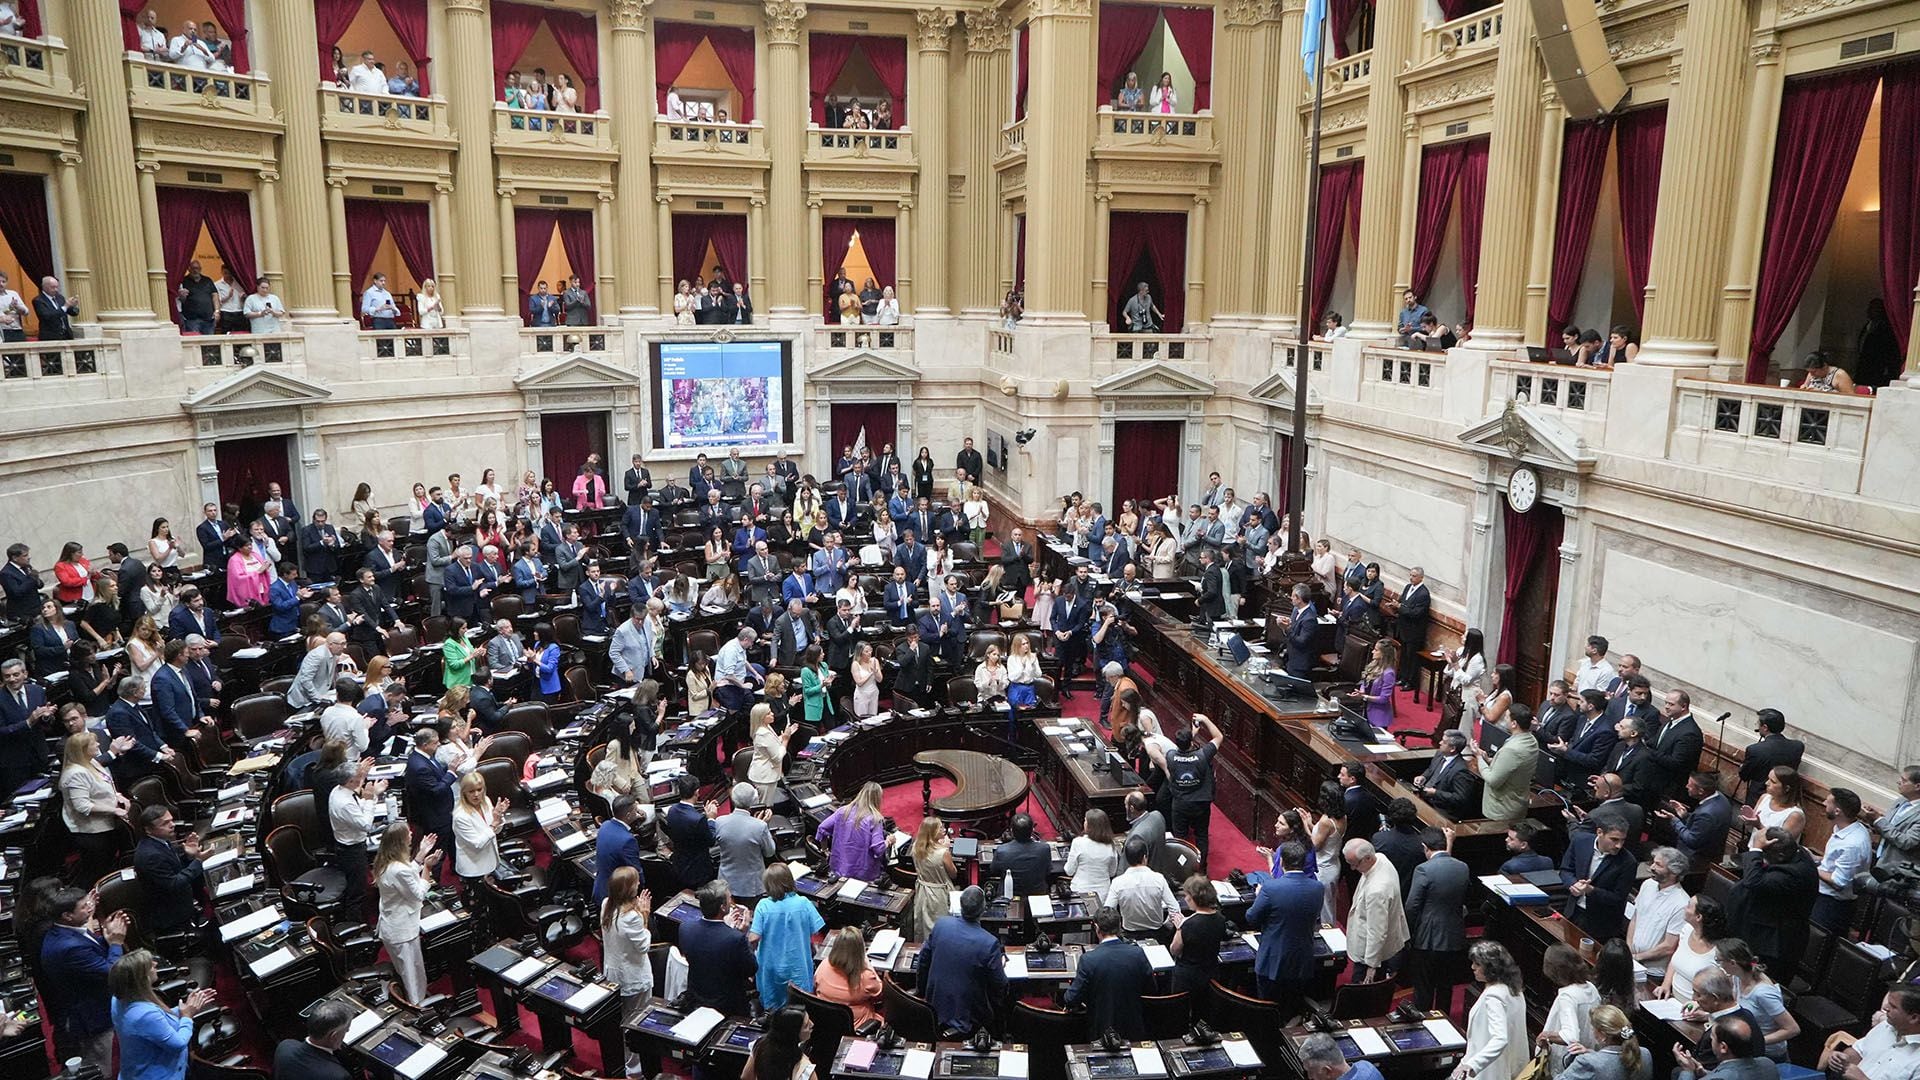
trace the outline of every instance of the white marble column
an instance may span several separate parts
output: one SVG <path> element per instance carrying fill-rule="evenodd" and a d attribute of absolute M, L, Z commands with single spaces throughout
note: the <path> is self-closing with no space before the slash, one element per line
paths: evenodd
<path fill-rule="evenodd" d="M 1501 494 L 1494 485 L 1494 465 L 1490 459 L 1481 464 L 1482 475 L 1475 483 L 1466 579 L 1461 585 L 1465 598 L 1465 614 L 1468 627 L 1482 629 L 1488 655 L 1497 655 L 1504 602 L 1504 568 L 1499 556 L 1500 543 L 1494 539 L 1502 532 L 1498 528 Z"/>
<path fill-rule="evenodd" d="M 1562 505 L 1563 539 L 1558 551 L 1560 567 L 1555 598 L 1555 618 L 1552 630 L 1552 650 L 1549 659 L 1548 681 L 1558 677 L 1571 666 L 1577 652 L 1575 642 L 1582 639 L 1582 631 L 1575 626 L 1575 619 L 1584 613 L 1576 612 L 1581 551 L 1579 544 L 1580 510 Z"/>

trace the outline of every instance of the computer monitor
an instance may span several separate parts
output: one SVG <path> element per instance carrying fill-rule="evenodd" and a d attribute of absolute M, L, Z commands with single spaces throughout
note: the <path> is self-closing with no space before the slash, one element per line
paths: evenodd
<path fill-rule="evenodd" d="M 1241 635 L 1236 633 L 1226 635 L 1223 641 L 1224 646 L 1236 664 L 1245 664 L 1251 656 L 1251 650 Z"/>

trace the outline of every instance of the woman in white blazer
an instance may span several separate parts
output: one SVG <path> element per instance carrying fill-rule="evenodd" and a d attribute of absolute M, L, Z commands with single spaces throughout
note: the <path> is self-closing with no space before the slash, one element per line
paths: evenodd
<path fill-rule="evenodd" d="M 383 835 L 373 872 L 379 891 L 378 937 L 386 948 L 405 993 L 414 1003 L 425 999 L 427 980 L 420 938 L 420 921 L 422 908 L 443 853 L 433 850 L 436 838 L 430 833 L 423 835 L 416 849 L 409 855 L 410 829 L 406 822 L 394 822 Z"/>
<path fill-rule="evenodd" d="M 118 793 L 110 775 L 98 762 L 99 748 L 98 737 L 91 731 L 83 730 L 67 737 L 63 747 L 63 759 L 58 781 L 62 801 L 61 814 L 80 856 L 78 881 L 88 886 L 114 867 L 120 835 L 115 820 L 126 818 L 131 804 L 125 796 Z"/>
<path fill-rule="evenodd" d="M 1530 1043 L 1526 1030 L 1526 1009 L 1520 969 L 1507 949 L 1497 942 L 1481 941 L 1468 951 L 1473 977 L 1485 987 L 1470 1011 L 1467 1043 L 1462 1060 L 1451 1075 L 1453 1080 L 1512 1080 L 1530 1061 Z"/>
<path fill-rule="evenodd" d="M 476 771 L 468 773 L 460 782 L 459 793 L 452 815 L 454 838 L 454 864 L 456 874 L 471 885 L 476 879 L 492 874 L 499 865 L 498 831 L 504 819 L 507 801 L 503 798 L 491 804 L 487 801 L 485 778 Z"/>

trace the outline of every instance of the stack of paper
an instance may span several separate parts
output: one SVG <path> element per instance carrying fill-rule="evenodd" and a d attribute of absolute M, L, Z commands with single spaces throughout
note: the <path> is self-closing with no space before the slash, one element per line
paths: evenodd
<path fill-rule="evenodd" d="M 1480 882 L 1501 899 L 1511 905 L 1532 905 L 1545 904 L 1550 900 L 1548 894 L 1538 887 L 1527 883 L 1516 883 L 1499 874 L 1479 877 Z"/>

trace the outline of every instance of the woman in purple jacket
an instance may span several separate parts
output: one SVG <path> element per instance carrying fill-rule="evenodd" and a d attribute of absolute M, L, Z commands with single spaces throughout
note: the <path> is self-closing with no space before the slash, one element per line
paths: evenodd
<path fill-rule="evenodd" d="M 839 808 L 820 825 L 814 840 L 827 842 L 830 848 L 829 867 L 831 872 L 842 877 L 875 882 L 883 878 L 886 835 L 881 808 L 882 789 L 878 783 L 868 782 L 861 789 L 853 801 Z"/>
<path fill-rule="evenodd" d="M 1373 649 L 1371 661 L 1362 673 L 1360 685 L 1348 697 L 1357 706 L 1363 701 L 1367 719 L 1372 726 L 1382 730 L 1390 728 L 1394 717 L 1394 692 L 1396 684 L 1397 642 L 1383 637 L 1377 641 Z"/>

